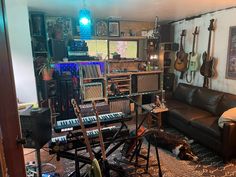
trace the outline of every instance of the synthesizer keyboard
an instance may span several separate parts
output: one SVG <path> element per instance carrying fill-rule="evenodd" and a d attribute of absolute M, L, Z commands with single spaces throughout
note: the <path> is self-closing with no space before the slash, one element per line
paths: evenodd
<path fill-rule="evenodd" d="M 56 137 L 52 138 L 50 142 L 49 143 L 50 154 L 67 151 L 72 149 L 85 147 L 84 140 L 84 139 L 81 132 L 77 132 L 72 134 L 69 133 L 68 135 Z M 113 136 L 120 130 L 120 127 L 115 126 L 111 126 L 109 127 L 105 127 L 101 129 L 104 141 L 105 142 L 112 140 Z M 87 134 L 93 146 L 98 145 L 99 145 L 98 134 L 98 129 L 94 129 L 94 130 L 87 131 Z M 116 140 L 119 139 L 124 138 L 129 136 L 129 130 L 127 129 L 121 129 L 121 131 L 117 135 Z"/>
<path fill-rule="evenodd" d="M 80 129 L 80 124 L 78 119 L 76 118 L 71 119 L 58 121 L 57 121 L 55 126 L 54 127 L 54 131 L 57 133 L 63 132 L 76 130 Z M 117 112 L 113 113 L 103 114 L 99 115 L 101 125 L 105 125 L 115 123 L 122 121 L 126 121 L 131 119 L 131 117 L 127 117 L 121 112 Z M 86 128 L 96 126 L 97 124 L 96 117 L 94 116 L 90 116 L 86 117 L 83 117 L 82 119 Z"/>

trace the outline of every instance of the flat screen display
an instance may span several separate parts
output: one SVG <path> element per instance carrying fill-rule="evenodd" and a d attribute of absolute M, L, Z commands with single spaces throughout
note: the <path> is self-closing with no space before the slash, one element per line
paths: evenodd
<path fill-rule="evenodd" d="M 109 43 L 109 58 L 112 58 L 113 56 L 112 54 L 116 52 L 116 53 L 120 54 L 120 57 L 123 58 L 128 58 L 126 59 L 133 58 L 138 58 L 138 41 L 121 41 L 113 40 L 115 41 L 110 40 Z"/>
<path fill-rule="evenodd" d="M 94 56 L 98 57 L 102 59 L 106 59 L 108 57 L 107 54 L 108 56 L 107 40 L 86 40 L 86 41 L 88 48 L 88 52 L 89 56 Z"/>

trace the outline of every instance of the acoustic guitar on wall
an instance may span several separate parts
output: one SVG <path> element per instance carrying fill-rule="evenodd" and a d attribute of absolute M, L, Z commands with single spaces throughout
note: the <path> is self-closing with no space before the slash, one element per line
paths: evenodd
<path fill-rule="evenodd" d="M 198 27 L 196 25 L 194 32 L 192 33 L 193 35 L 193 41 L 192 50 L 189 54 L 189 55 L 188 72 L 186 77 L 186 81 L 189 83 L 191 83 L 193 80 L 195 76 L 196 71 L 199 69 L 200 57 L 201 55 L 195 52 L 195 45 L 196 37 L 199 33 Z M 190 80 L 189 78 L 188 74 L 189 76 L 190 74 Z"/>
<path fill-rule="evenodd" d="M 204 52 L 202 57 L 203 61 L 203 64 L 201 65 L 200 72 L 203 77 L 204 75 L 204 80 L 203 87 L 209 88 L 209 77 L 210 79 L 213 75 L 213 65 L 214 59 L 211 55 L 210 57 L 211 41 L 212 32 L 214 29 L 214 19 L 212 19 L 211 18 L 210 23 L 208 30 L 209 32 L 208 47 L 207 52 Z"/>
<path fill-rule="evenodd" d="M 183 39 L 185 35 L 186 37 L 186 30 L 182 30 L 180 44 L 180 49 L 177 53 L 176 59 L 174 65 L 175 70 L 179 71 L 181 72 L 180 79 L 183 79 L 184 73 L 186 72 L 188 64 L 188 55 L 189 54 L 185 53 L 183 46 Z"/>

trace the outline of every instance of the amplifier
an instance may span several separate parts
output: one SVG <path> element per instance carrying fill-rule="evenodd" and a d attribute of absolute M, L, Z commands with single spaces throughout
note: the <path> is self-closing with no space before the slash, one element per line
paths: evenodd
<path fill-rule="evenodd" d="M 93 107 L 91 103 L 87 104 L 83 104 L 79 105 L 80 109 L 81 109 L 81 113 L 83 117 L 92 116 L 94 115 Z M 109 105 L 105 102 L 98 102 L 100 103 L 96 103 L 96 109 L 99 115 L 101 114 L 105 114 L 110 113 L 110 109 Z"/>
<path fill-rule="evenodd" d="M 133 75 L 132 78 L 132 93 L 138 93 L 145 92 L 156 91 L 160 89 L 160 83 L 159 74 L 153 73 L 155 74 L 143 74 Z"/>
<path fill-rule="evenodd" d="M 103 98 L 103 86 L 101 82 L 96 82 L 92 83 L 85 83 L 83 89 L 84 96 L 84 100 L 87 101 L 95 99 Z"/>
<path fill-rule="evenodd" d="M 20 118 L 22 137 L 26 140 L 26 144 L 24 144 L 25 149 L 26 148 L 40 148 L 44 146 L 51 138 L 52 132 L 51 122 L 50 115 L 50 109 L 46 108 L 39 108 L 35 109 L 29 109 L 25 111 L 20 113 Z"/>
<path fill-rule="evenodd" d="M 130 100 L 128 99 L 119 99 L 117 100 L 110 100 L 109 103 L 111 112 L 123 112 L 125 114 L 129 114 L 131 113 L 130 104 Z"/>

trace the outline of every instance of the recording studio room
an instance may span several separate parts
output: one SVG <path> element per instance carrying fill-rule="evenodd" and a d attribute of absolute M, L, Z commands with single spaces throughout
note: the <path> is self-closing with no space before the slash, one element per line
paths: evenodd
<path fill-rule="evenodd" d="M 207 0 L 202 1 L 192 0 L 145 0 L 69 0 L 0 0 L 0 99 L 0 177 L 163 177 L 236 176 L 236 31 L 236 0 Z"/>

